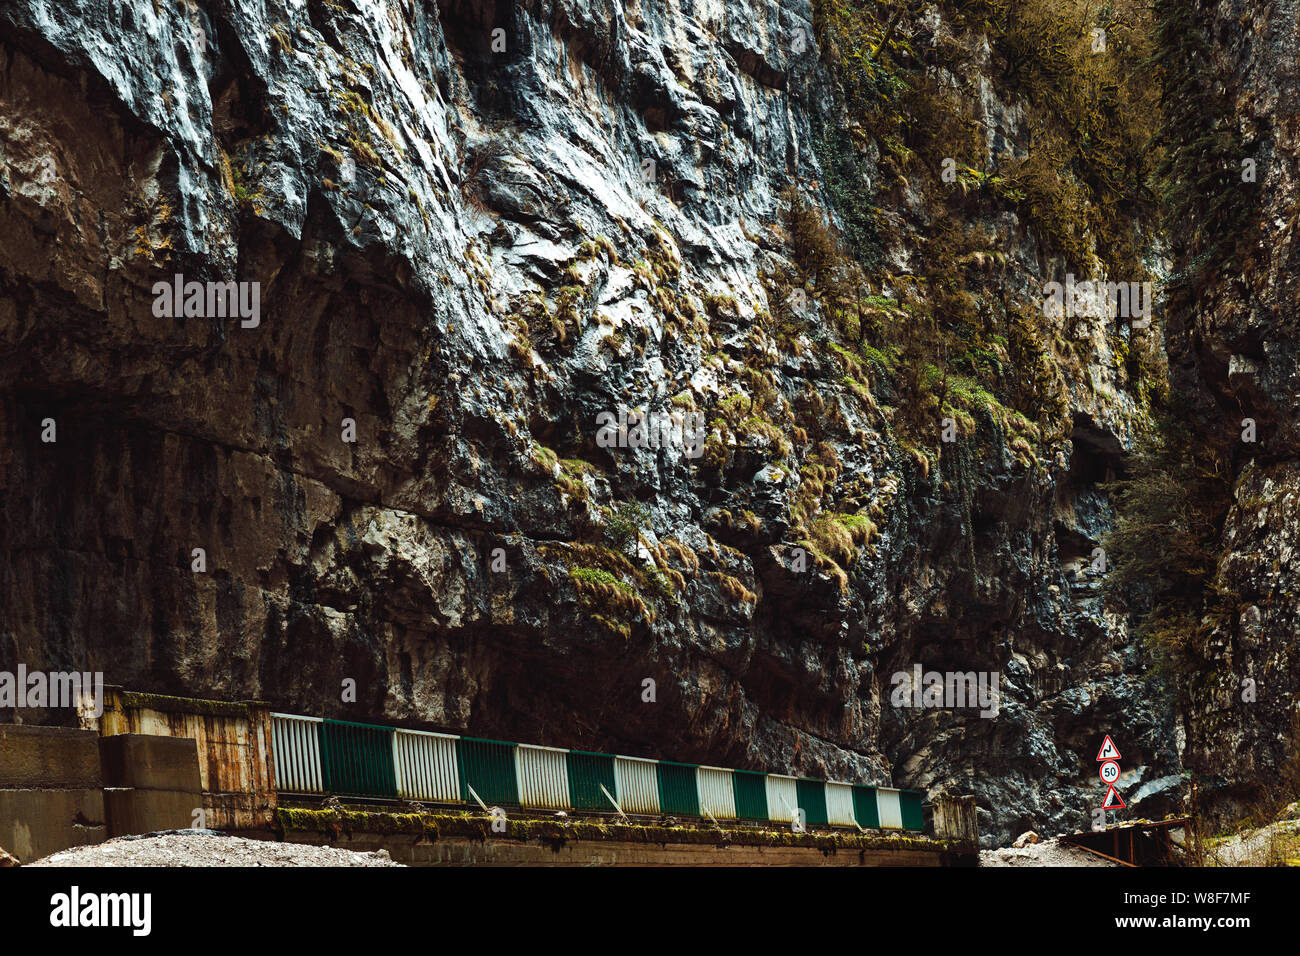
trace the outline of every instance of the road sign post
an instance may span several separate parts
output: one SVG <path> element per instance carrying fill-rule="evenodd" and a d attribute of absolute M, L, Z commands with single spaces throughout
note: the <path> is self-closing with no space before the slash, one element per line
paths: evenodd
<path fill-rule="evenodd" d="M 1102 764 L 1099 768 L 1099 775 L 1102 782 L 1109 787 L 1102 806 L 1101 811 L 1122 809 L 1127 807 L 1114 785 L 1121 773 L 1121 769 L 1118 760 L 1121 756 L 1110 735 L 1106 734 L 1096 758 Z"/>

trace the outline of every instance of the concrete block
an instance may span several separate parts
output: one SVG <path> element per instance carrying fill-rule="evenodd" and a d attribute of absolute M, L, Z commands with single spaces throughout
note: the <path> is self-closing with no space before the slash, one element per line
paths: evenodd
<path fill-rule="evenodd" d="M 89 789 L 102 787 L 98 734 L 93 731 L 69 728 L 28 725 L 0 724 L 0 788 Z"/>
<path fill-rule="evenodd" d="M 161 830 L 190 828 L 194 821 L 194 811 L 202 806 L 202 795 L 192 792 L 151 789 L 105 789 L 104 799 L 109 837 L 148 833 Z"/>
<path fill-rule="evenodd" d="M 198 763 L 197 743 L 193 738 L 132 734 L 122 734 L 100 738 L 99 750 L 105 787 L 177 791 L 197 794 L 202 791 Z"/>
<path fill-rule="evenodd" d="M 103 790 L 95 789 L 0 789 L 0 845 L 25 864 L 70 847 L 103 842 L 108 837 Z"/>

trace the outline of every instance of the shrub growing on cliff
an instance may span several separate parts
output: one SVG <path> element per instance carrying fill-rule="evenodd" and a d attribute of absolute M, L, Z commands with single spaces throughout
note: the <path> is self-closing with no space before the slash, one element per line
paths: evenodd
<path fill-rule="evenodd" d="M 638 540 L 641 532 L 648 524 L 649 514 L 644 507 L 636 503 L 624 503 L 608 509 L 604 527 L 606 537 L 612 547 L 621 552 L 626 551 L 627 547 Z"/>
<path fill-rule="evenodd" d="M 1115 527 L 1104 543 L 1110 569 L 1105 585 L 1109 594 L 1126 598 L 1146 591 L 1150 604 L 1140 615 L 1139 632 L 1161 667 L 1172 673 L 1190 673 L 1202 668 L 1206 625 L 1231 605 L 1231 596 L 1217 593 L 1214 583 L 1218 546 L 1231 500 L 1232 469 L 1229 462 L 1215 444 L 1193 434 L 1185 416 L 1166 412 L 1146 445 L 1133 457 L 1129 476 L 1104 486 L 1111 494 L 1116 511 Z"/>

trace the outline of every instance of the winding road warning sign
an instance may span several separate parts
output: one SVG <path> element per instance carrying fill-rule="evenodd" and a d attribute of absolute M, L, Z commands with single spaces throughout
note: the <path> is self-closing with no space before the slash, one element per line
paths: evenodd
<path fill-rule="evenodd" d="M 1120 759 L 1121 755 L 1108 734 L 1104 738 L 1103 744 L 1096 758 L 1099 761 L 1111 761 Z"/>
<path fill-rule="evenodd" d="M 1103 809 L 1116 809 L 1125 808 L 1126 805 L 1113 785 L 1109 789 L 1103 805 Z"/>

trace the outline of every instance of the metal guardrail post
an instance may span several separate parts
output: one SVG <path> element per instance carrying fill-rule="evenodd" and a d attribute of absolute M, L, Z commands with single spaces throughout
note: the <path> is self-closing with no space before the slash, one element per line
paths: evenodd
<path fill-rule="evenodd" d="M 471 785 L 467 781 L 466 786 L 469 793 L 479 805 L 485 813 L 490 813 L 489 809 Z"/>
<path fill-rule="evenodd" d="M 621 808 L 618 803 L 605 787 L 603 783 L 599 784 L 601 790 L 625 822 L 631 823 L 630 819 L 627 815 Z"/>

